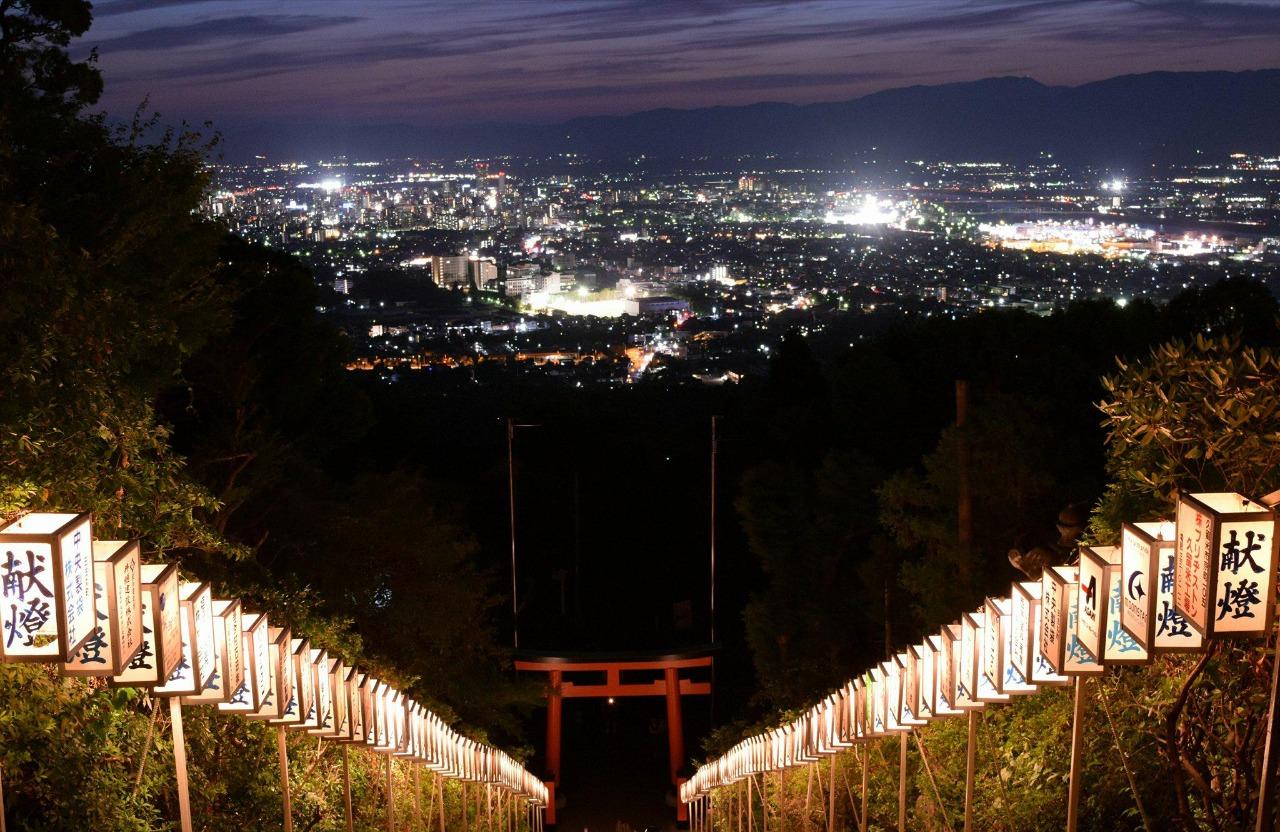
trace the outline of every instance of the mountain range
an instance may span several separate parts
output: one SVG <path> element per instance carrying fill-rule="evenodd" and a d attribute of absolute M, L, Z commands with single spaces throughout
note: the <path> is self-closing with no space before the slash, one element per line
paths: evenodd
<path fill-rule="evenodd" d="M 799 105 L 773 102 L 692 109 L 658 109 L 620 116 L 584 117 L 549 125 L 495 123 L 463 127 L 438 128 L 405 124 L 263 124 L 223 129 L 229 159 L 265 154 L 275 158 L 311 158 L 341 154 L 362 158 L 443 157 L 577 153 L 591 158 L 733 156 L 748 154 L 774 154 L 816 158 L 852 158 L 872 150 L 878 158 L 1023 161 L 1048 153 L 1065 162 L 1131 168 L 1155 162 L 1218 159 L 1230 152 L 1280 153 L 1280 68 L 1238 72 L 1158 72 L 1121 76 L 1077 86 L 1047 85 L 1027 77 L 997 77 L 968 82 L 891 89 L 845 101 Z"/>

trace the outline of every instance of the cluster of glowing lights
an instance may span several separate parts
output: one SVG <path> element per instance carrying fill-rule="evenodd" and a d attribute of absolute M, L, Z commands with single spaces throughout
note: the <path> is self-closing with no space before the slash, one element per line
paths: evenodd
<path fill-rule="evenodd" d="M 900 223 L 902 216 L 896 205 L 890 200 L 881 199 L 872 194 L 865 194 L 860 203 L 843 212 L 835 210 L 828 212 L 824 217 L 824 221 L 828 224 L 859 225 L 891 225 Z"/>

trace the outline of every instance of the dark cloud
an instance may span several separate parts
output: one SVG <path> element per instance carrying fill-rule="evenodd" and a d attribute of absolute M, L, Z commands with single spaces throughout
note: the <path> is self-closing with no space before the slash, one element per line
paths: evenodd
<path fill-rule="evenodd" d="M 305 4 L 242 0 L 106 0 L 95 8 L 100 21 L 81 46 L 100 45 L 108 92 L 107 104 L 128 108 L 148 93 L 158 106 L 195 119 L 286 112 L 305 118 L 332 112 L 362 113 L 378 119 L 547 120 L 597 113 L 772 99 L 795 102 L 846 99 L 900 83 L 943 83 L 992 76 L 1009 67 L 1049 83 L 1074 83 L 1131 72 L 1208 67 L 1240 69 L 1280 64 L 1280 0 L 693 0 L 313 0 Z"/>
<path fill-rule="evenodd" d="M 134 50 L 138 51 L 173 50 L 219 41 L 242 41 L 261 40 L 358 22 L 362 18 L 346 16 L 281 15 L 245 15 L 210 19 L 186 25 L 148 28 L 98 42 L 97 46 L 104 52 Z"/>
<path fill-rule="evenodd" d="M 153 11 L 163 8 L 205 4 L 216 0 L 112 0 L 108 2 L 99 2 L 94 4 L 93 11 L 95 17 L 100 18 L 143 11 Z"/>

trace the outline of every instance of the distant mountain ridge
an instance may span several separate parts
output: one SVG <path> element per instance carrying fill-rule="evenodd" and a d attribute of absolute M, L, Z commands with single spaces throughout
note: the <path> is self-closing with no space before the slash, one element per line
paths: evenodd
<path fill-rule="evenodd" d="M 644 155 L 659 157 L 772 153 L 846 157 L 877 147 L 883 159 L 1026 160 L 1045 152 L 1070 162 L 1129 167 L 1160 161 L 1192 160 L 1198 152 L 1214 158 L 1230 152 L 1280 153 L 1280 68 L 1237 72 L 1157 72 L 1121 76 L 1073 87 L 1046 85 L 1027 77 L 998 77 L 969 82 L 890 89 L 847 101 L 801 105 L 771 102 L 683 110 L 658 109 L 621 116 L 580 117 L 555 125 L 494 124 L 463 128 L 427 128 L 404 125 L 307 126 L 293 131 L 281 124 L 225 133 L 232 153 L 239 157 L 261 152 L 298 158 L 346 154 L 363 157 L 578 153 L 599 159 Z"/>

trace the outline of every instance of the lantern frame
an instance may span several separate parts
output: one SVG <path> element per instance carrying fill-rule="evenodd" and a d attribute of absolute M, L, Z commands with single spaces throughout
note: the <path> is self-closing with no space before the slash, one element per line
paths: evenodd
<path fill-rule="evenodd" d="M 1190 627 L 1207 639 L 1226 638 L 1257 638 L 1269 635 L 1274 625 L 1277 560 L 1277 516 L 1274 510 L 1235 492 L 1216 492 L 1196 493 L 1180 492 L 1176 508 L 1177 539 L 1175 561 L 1174 609 L 1185 618 Z M 1263 610 L 1261 617 L 1250 615 L 1256 625 L 1246 629 L 1224 628 L 1219 625 L 1222 615 L 1215 616 L 1215 609 L 1227 602 L 1220 599 L 1221 555 L 1224 529 L 1242 524 L 1267 523 L 1270 536 L 1268 565 L 1255 573 L 1261 580 L 1254 585 L 1260 599 L 1255 605 Z M 1195 569 L 1184 554 L 1184 518 L 1189 520 L 1192 514 L 1207 518 L 1211 526 L 1207 547 L 1205 568 L 1193 575 Z M 1184 603 L 1200 581 L 1204 581 L 1205 621 L 1201 623 L 1194 611 L 1189 612 Z"/>
<path fill-rule="evenodd" d="M 22 565 L 8 547 L 26 544 L 39 547 L 41 551 L 27 550 L 28 558 L 26 578 L 32 587 L 38 585 L 53 610 L 28 637 L 45 639 L 40 645 L 12 645 L 19 624 L 16 611 L 0 630 L 0 660 L 17 663 L 59 663 L 71 661 L 79 649 L 95 634 L 97 626 L 94 587 L 95 578 L 91 513 L 32 512 L 0 525 L 0 547 L 4 548 L 4 585 L 9 586 L 13 564 Z M 27 588 L 19 588 L 20 599 L 26 604 Z M 37 579 L 37 572 L 49 574 L 44 582 Z M 35 561 L 47 557 L 47 565 L 37 566 Z M 69 610 L 68 603 L 75 601 L 76 611 Z M 54 633 L 45 632 L 52 620 Z M 50 577 L 53 585 L 51 589 L 45 584 Z M 7 588 L 0 597 L 7 599 Z M 67 586 L 67 579 L 72 579 L 72 587 Z M 32 609 L 39 599 L 31 601 Z"/>
<path fill-rule="evenodd" d="M 93 639 L 87 640 L 70 662 L 60 663 L 60 673 L 65 676 L 108 677 L 119 675 L 144 647 L 142 612 L 141 548 L 137 541 L 96 541 L 92 543 L 95 595 L 96 615 L 100 623 L 95 627 L 94 636 L 101 631 L 103 643 L 100 653 L 105 664 L 97 667 L 89 666 L 81 656 Z M 136 640 L 132 645 L 121 632 L 131 630 Z M 132 601 L 132 613 L 128 612 L 126 605 Z M 131 619 L 122 626 L 125 617 Z"/>
<path fill-rule="evenodd" d="M 181 697 L 199 694 L 203 690 L 208 674 L 214 672 L 211 666 L 206 673 L 206 665 L 213 665 L 212 655 L 214 650 L 208 643 L 214 639 L 211 590 L 207 583 L 179 581 L 178 592 L 182 639 L 182 661 L 168 676 L 163 685 L 151 688 L 154 695 L 167 697 L 176 696 Z M 182 662 L 187 664 L 188 679 L 174 677 L 183 670 Z"/>
<path fill-rule="evenodd" d="M 152 564 L 142 563 L 139 572 L 141 602 L 140 607 L 143 642 L 139 650 L 120 673 L 108 679 L 108 686 L 142 688 L 159 686 L 176 668 L 182 660 L 182 631 L 179 595 L 179 571 L 176 564 Z M 150 670 L 130 667 L 145 650 L 150 643 L 154 666 Z"/>

